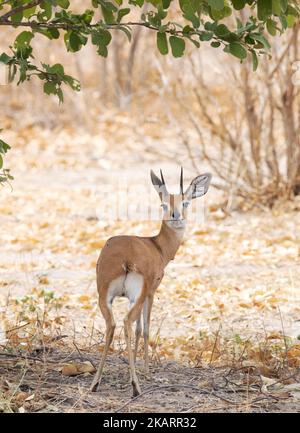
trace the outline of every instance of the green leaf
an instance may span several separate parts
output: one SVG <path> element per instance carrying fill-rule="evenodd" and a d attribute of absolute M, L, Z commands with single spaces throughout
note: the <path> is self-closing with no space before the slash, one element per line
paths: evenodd
<path fill-rule="evenodd" d="M 56 74 L 62 77 L 63 75 L 64 77 L 64 66 L 59 63 L 55 64 L 51 66 L 47 64 L 42 63 L 42 65 L 47 74 Z"/>
<path fill-rule="evenodd" d="M 18 12 L 11 16 L 10 18 L 13 23 L 15 23 L 22 22 L 23 16 L 23 11 L 19 12 Z"/>
<path fill-rule="evenodd" d="M 221 10 L 223 9 L 225 4 L 224 5 L 224 0 L 207 0 L 208 3 L 210 7 L 216 10 Z"/>
<path fill-rule="evenodd" d="M 60 35 L 59 31 L 55 28 L 49 28 L 47 29 L 49 34 L 50 34 L 52 39 L 58 39 Z"/>
<path fill-rule="evenodd" d="M 45 36 L 51 40 L 54 39 L 58 39 L 60 35 L 59 31 L 55 28 L 41 29 L 43 28 L 38 28 L 34 29 L 34 31 L 35 33 L 39 33 Z"/>
<path fill-rule="evenodd" d="M 61 7 L 61 8 L 66 9 L 70 6 L 70 4 L 69 0 L 56 0 L 56 4 Z"/>
<path fill-rule="evenodd" d="M 41 21 L 47 21 L 51 18 L 52 14 L 52 4 L 48 1 L 43 1 L 40 6 L 40 8 L 44 11 L 38 13 L 38 20 Z"/>
<path fill-rule="evenodd" d="M 202 31 L 200 35 L 200 40 L 203 41 L 210 41 L 213 37 L 213 32 L 207 31 L 208 32 Z"/>
<path fill-rule="evenodd" d="M 59 101 L 61 104 L 64 100 L 63 92 L 62 92 L 61 88 L 58 88 L 56 93 L 59 99 Z"/>
<path fill-rule="evenodd" d="M 62 76 L 64 76 L 65 72 L 63 65 L 60 63 L 54 63 L 56 64 L 51 66 L 47 65 L 42 65 L 45 67 L 46 71 L 50 73 L 51 74 L 56 74 Z"/>
<path fill-rule="evenodd" d="M 276 36 L 277 29 L 277 25 L 275 21 L 271 19 L 268 19 L 266 25 L 268 31 L 271 36 Z"/>
<path fill-rule="evenodd" d="M 280 14 L 279 19 L 280 21 L 282 26 L 282 30 L 286 30 L 288 26 L 287 20 L 285 16 L 281 15 Z"/>
<path fill-rule="evenodd" d="M 228 17 L 232 15 L 232 9 L 228 6 L 226 5 L 223 9 L 219 10 L 211 8 L 211 9 L 209 12 L 210 17 L 215 21 L 216 21 L 220 20 L 226 17 Z"/>
<path fill-rule="evenodd" d="M 247 56 L 247 52 L 246 50 L 240 43 L 236 42 L 231 42 L 228 47 L 229 52 L 236 57 L 242 60 L 246 58 Z"/>
<path fill-rule="evenodd" d="M 102 0 L 99 0 L 100 5 L 101 3 L 101 8 L 105 23 L 109 23 L 107 24 L 113 23 L 115 22 L 115 18 L 114 14 L 117 10 L 116 6 L 115 6 L 110 2 Z"/>
<path fill-rule="evenodd" d="M 288 15 L 286 18 L 287 22 L 287 26 L 288 28 L 292 28 L 294 25 L 296 21 L 296 17 L 293 15 Z"/>
<path fill-rule="evenodd" d="M 115 19 L 113 13 L 111 11 L 107 10 L 106 9 L 102 7 L 102 11 L 104 19 L 106 23 L 110 24 L 115 22 Z"/>
<path fill-rule="evenodd" d="M 72 31 L 71 30 L 69 37 L 69 41 L 70 47 L 73 52 L 79 51 L 82 46 L 81 40 L 79 36 L 76 32 Z"/>
<path fill-rule="evenodd" d="M 96 32 L 96 30 L 92 35 L 92 43 L 96 45 L 102 45 L 102 44 L 106 46 L 109 45 L 109 44 L 111 40 L 111 35 L 109 31 L 101 29 Z"/>
<path fill-rule="evenodd" d="M 75 52 L 79 51 L 82 47 L 82 45 L 85 45 L 87 41 L 87 37 L 84 36 L 78 32 L 74 31 L 69 31 L 65 34 L 64 38 L 66 46 L 68 51 Z"/>
<path fill-rule="evenodd" d="M 98 0 L 99 2 L 104 8 L 113 12 L 115 12 L 119 9 L 111 2 L 106 0 Z"/>
<path fill-rule="evenodd" d="M 168 9 L 172 0 L 162 0 L 162 4 L 164 9 Z"/>
<path fill-rule="evenodd" d="M 287 9 L 288 5 L 288 0 L 280 0 L 280 5 L 282 13 L 285 13 Z"/>
<path fill-rule="evenodd" d="M 34 33 L 33 33 L 29 31 L 23 31 L 16 37 L 14 45 L 18 48 L 22 48 L 27 47 L 30 43 L 33 37 L 34 37 Z"/>
<path fill-rule="evenodd" d="M 279 16 L 281 13 L 281 7 L 280 0 L 272 0 L 272 13 L 275 15 Z"/>
<path fill-rule="evenodd" d="M 214 23 L 208 21 L 206 22 L 205 22 L 204 26 L 205 30 L 210 31 L 214 31 L 218 24 L 214 22 Z"/>
<path fill-rule="evenodd" d="M 8 152 L 7 151 L 11 148 L 7 143 L 0 139 L 0 153 L 4 154 Z"/>
<path fill-rule="evenodd" d="M 172 35 L 171 37 L 170 35 L 169 41 L 170 43 L 173 56 L 176 58 L 183 56 L 185 48 L 185 41 L 181 38 Z"/>
<path fill-rule="evenodd" d="M 262 34 L 256 33 L 251 33 L 249 36 L 256 41 L 260 42 L 264 47 L 266 49 L 270 49 L 270 45 L 268 41 Z"/>
<path fill-rule="evenodd" d="M 234 9 L 239 10 L 243 9 L 245 6 L 247 2 L 247 0 L 232 0 L 232 2 Z"/>
<path fill-rule="evenodd" d="M 252 56 L 253 71 L 256 71 L 258 67 L 258 59 L 257 55 L 255 51 L 253 51 L 251 52 Z"/>
<path fill-rule="evenodd" d="M 210 45 L 214 48 L 216 48 L 220 47 L 221 43 L 217 41 L 212 41 Z"/>
<path fill-rule="evenodd" d="M 104 29 L 100 29 L 98 30 L 93 32 L 92 35 L 92 43 L 98 47 L 97 51 L 99 55 L 104 56 L 102 57 L 107 57 L 108 53 L 107 47 L 109 44 L 111 40 L 111 35 L 109 31 Z"/>
<path fill-rule="evenodd" d="M 118 29 L 119 30 L 123 31 L 126 35 L 128 39 L 129 43 L 131 40 L 131 29 L 126 27 L 127 26 L 119 26 Z"/>
<path fill-rule="evenodd" d="M 80 17 L 81 20 L 86 24 L 90 24 L 94 15 L 94 11 L 92 10 L 85 10 L 85 11 Z"/>
<path fill-rule="evenodd" d="M 265 21 L 272 13 L 272 0 L 257 0 L 257 9 L 258 17 L 261 21 Z"/>
<path fill-rule="evenodd" d="M 63 82 L 70 86 L 72 89 L 76 91 L 80 91 L 81 88 L 80 83 L 79 81 L 71 76 L 67 75 L 64 75 L 62 78 Z"/>
<path fill-rule="evenodd" d="M 166 33 L 157 32 L 157 46 L 161 54 L 164 55 L 168 54 L 168 44 L 167 37 Z"/>
<path fill-rule="evenodd" d="M 200 43 L 196 40 L 195 40 L 189 36 L 187 36 L 190 41 L 198 48 L 200 47 Z"/>
<path fill-rule="evenodd" d="M 192 27 L 190 25 L 186 25 L 182 30 L 183 33 L 186 34 L 187 34 L 194 31 Z"/>
<path fill-rule="evenodd" d="M 48 95 L 52 94 L 56 94 L 57 93 L 56 84 L 53 82 L 46 82 L 43 87 L 44 91 L 44 93 L 48 94 Z"/>
<path fill-rule="evenodd" d="M 30 17 L 34 14 L 36 10 L 36 6 L 33 7 L 28 9 L 27 9 L 23 11 L 23 15 L 25 18 L 29 18 Z"/>
<path fill-rule="evenodd" d="M 6 65 L 14 58 L 9 56 L 5 53 L 2 53 L 0 56 L 0 62 L 6 64 Z"/>
<path fill-rule="evenodd" d="M 129 9 L 131 8 L 123 8 L 125 9 L 121 9 L 118 11 L 117 20 L 118 23 L 121 22 L 122 18 L 128 14 L 129 14 L 131 10 Z"/>
<path fill-rule="evenodd" d="M 222 38 L 222 37 L 227 36 L 231 33 L 227 26 L 223 24 L 221 24 L 217 26 L 215 30 L 215 35 Z"/>

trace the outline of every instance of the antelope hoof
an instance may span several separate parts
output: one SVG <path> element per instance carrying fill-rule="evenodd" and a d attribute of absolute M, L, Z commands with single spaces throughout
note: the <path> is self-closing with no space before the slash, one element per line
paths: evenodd
<path fill-rule="evenodd" d="M 93 382 L 90 388 L 91 393 L 92 392 L 96 392 L 98 388 L 99 382 L 97 381 L 98 382 Z"/>

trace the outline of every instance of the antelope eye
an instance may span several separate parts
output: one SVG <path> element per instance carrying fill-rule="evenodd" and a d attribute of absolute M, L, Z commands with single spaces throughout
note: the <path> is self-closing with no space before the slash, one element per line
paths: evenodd
<path fill-rule="evenodd" d="M 189 203 L 189 201 L 185 201 L 183 202 L 182 203 L 183 207 L 186 208 L 188 207 Z"/>
<path fill-rule="evenodd" d="M 165 211 L 166 209 L 167 211 L 168 207 L 167 203 L 162 203 L 161 206 Z"/>

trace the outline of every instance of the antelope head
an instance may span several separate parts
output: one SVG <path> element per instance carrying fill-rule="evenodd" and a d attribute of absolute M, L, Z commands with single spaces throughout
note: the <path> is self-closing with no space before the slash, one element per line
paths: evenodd
<path fill-rule="evenodd" d="M 193 199 L 203 196 L 208 190 L 212 175 L 209 173 L 205 173 L 194 178 L 188 188 L 184 192 L 183 183 L 183 168 L 181 168 L 180 181 L 180 190 L 179 194 L 170 194 L 167 189 L 161 169 L 160 172 L 160 179 L 151 169 L 151 181 L 160 198 L 163 211 L 163 219 L 170 228 L 177 230 L 184 230 L 186 226 L 186 223 L 188 207 Z"/>

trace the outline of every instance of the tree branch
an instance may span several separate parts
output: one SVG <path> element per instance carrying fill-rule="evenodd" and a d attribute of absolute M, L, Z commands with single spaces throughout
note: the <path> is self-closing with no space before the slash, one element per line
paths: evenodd
<path fill-rule="evenodd" d="M 4 6 L 6 4 L 10 3 L 11 0 L 5 0 L 1 2 L 0 5 L 0 6 Z"/>
<path fill-rule="evenodd" d="M 4 14 L 0 19 L 0 26 L 26 27 L 35 28 L 54 28 L 64 30 L 82 30 L 91 29 L 99 27 L 99 23 L 84 25 L 85 26 L 71 24 L 54 22 L 39 22 L 35 21 L 19 22 L 13 22 L 7 19 L 3 19 L 8 14 Z M 132 26 L 140 26 L 145 27 L 152 30 L 159 31 L 159 28 L 152 26 L 146 22 L 128 22 L 124 23 L 120 23 L 104 24 L 106 29 L 118 29 L 119 27 Z M 181 30 L 169 30 L 164 31 L 167 33 L 184 35 Z M 191 34 L 193 35 L 200 34 L 196 31 Z"/>
<path fill-rule="evenodd" d="M 18 27 L 29 27 L 33 29 L 40 28 L 54 28 L 60 30 L 66 30 L 82 31 L 87 34 L 87 30 L 91 30 L 99 27 L 99 23 L 91 24 L 80 25 L 64 23 L 52 22 L 39 22 L 35 21 L 19 22 L 13 22 L 9 20 L 2 20 L 3 17 L 0 17 L 0 25 Z M 104 29 L 111 30 L 117 30 L 121 27 L 144 27 L 151 30 L 158 32 L 160 31 L 160 28 L 149 24 L 148 22 L 123 22 L 121 23 L 113 23 L 109 24 L 101 23 Z M 165 33 L 177 36 L 185 37 L 189 38 L 192 36 L 199 36 L 204 32 L 201 30 L 195 30 L 187 34 L 180 30 L 174 30 L 173 28 L 164 30 Z M 217 41 L 224 44 L 224 41 L 213 35 L 212 40 Z M 244 45 L 248 50 L 249 46 L 243 41 L 240 41 L 240 44 Z"/>
<path fill-rule="evenodd" d="M 36 0 L 32 2 L 27 4 L 28 5 L 23 5 L 10 10 L 10 11 L 0 17 L 0 22 L 5 21 L 3 22 L 7 21 L 8 18 L 16 14 L 16 13 L 23 12 L 23 11 L 39 5 L 42 1 L 43 0 Z M 11 25 L 14 25 L 14 23 L 11 23 Z M 4 1 L 3 5 L 5 3 Z"/>

